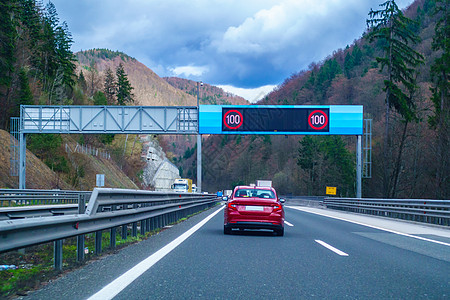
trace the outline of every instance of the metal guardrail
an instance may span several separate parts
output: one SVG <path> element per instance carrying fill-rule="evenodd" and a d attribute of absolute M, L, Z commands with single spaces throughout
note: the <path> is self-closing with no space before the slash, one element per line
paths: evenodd
<path fill-rule="evenodd" d="M 325 197 L 321 196 L 282 196 L 279 198 L 283 198 L 286 200 L 286 204 L 289 205 L 299 205 L 311 207 L 323 207 L 323 201 Z"/>
<path fill-rule="evenodd" d="M 344 198 L 324 198 L 324 205 L 328 208 L 349 211 L 359 213 L 369 214 L 382 216 L 436 224 L 448 226 L 450 225 L 450 200 L 438 200 L 416 199 L 394 199 Z"/>
<path fill-rule="evenodd" d="M 35 205 L 43 205 L 66 204 L 78 204 L 81 196 L 89 197 L 92 192 L 88 191 L 80 191 L 58 190 L 46 190 L 24 189 L 0 189 L 0 207 L 22 206 Z"/>
<path fill-rule="evenodd" d="M 138 222 L 140 223 L 141 234 L 163 227 L 191 214 L 213 206 L 218 200 L 215 195 L 166 193 L 136 190 L 130 190 L 99 188 L 94 190 L 86 207 L 84 197 L 80 197 L 78 208 L 80 213 L 69 215 L 36 217 L 7 220 L 0 220 L 0 253 L 35 245 L 55 241 L 55 269 L 62 270 L 62 247 L 63 239 L 77 236 L 77 257 L 79 261 L 84 260 L 84 234 L 95 233 L 95 253 L 102 253 L 102 231 L 107 229 L 111 230 L 110 247 L 115 248 L 117 226 L 122 228 L 122 239 L 127 239 L 128 225 L 131 224 L 133 236 L 137 236 Z"/>
<path fill-rule="evenodd" d="M 26 218 L 47 217 L 52 216 L 73 215 L 78 213 L 79 209 L 78 204 L 57 204 L 55 205 L 37 205 L 27 206 L 5 207 L 0 207 L 0 221 L 5 220 L 22 219 Z"/>

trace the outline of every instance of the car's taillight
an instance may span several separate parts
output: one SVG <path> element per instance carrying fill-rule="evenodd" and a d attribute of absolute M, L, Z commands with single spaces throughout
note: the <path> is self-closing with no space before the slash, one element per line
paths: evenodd
<path fill-rule="evenodd" d="M 280 211 L 282 210 L 282 206 L 279 204 L 275 204 L 273 207 L 273 211 L 275 212 Z"/>
<path fill-rule="evenodd" d="M 228 204 L 228 208 L 233 210 L 237 210 L 237 205 L 232 202 L 229 202 Z"/>

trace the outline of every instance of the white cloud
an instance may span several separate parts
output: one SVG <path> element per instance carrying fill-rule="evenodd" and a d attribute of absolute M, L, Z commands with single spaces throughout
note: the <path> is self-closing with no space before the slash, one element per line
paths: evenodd
<path fill-rule="evenodd" d="M 176 76 L 180 76 L 183 75 L 188 77 L 190 76 L 194 76 L 198 77 L 203 75 L 203 74 L 209 70 L 207 66 L 194 66 L 191 65 L 187 66 L 180 66 L 173 68 L 169 68 L 169 70 L 172 74 Z"/>
<path fill-rule="evenodd" d="M 341 37 L 346 34 L 342 32 L 342 23 L 346 24 L 348 20 L 354 20 L 355 11 L 367 14 L 367 6 L 357 4 L 368 1 L 354 0 L 346 0 L 345 6 L 340 0 L 286 0 L 268 9 L 262 9 L 237 26 L 230 26 L 213 44 L 219 53 L 260 54 L 277 52 L 277 55 L 283 55 L 295 46 L 301 45 L 310 50 L 317 51 L 311 42 L 316 42 L 319 47 L 325 42 L 320 39 L 327 40 L 328 36 L 335 35 Z M 357 27 L 358 33 L 362 33 L 364 29 L 363 25 Z M 351 32 L 356 28 L 347 28 L 346 30 Z M 352 38 L 358 37 L 353 34 Z"/>
<path fill-rule="evenodd" d="M 256 88 L 240 88 L 229 85 L 216 85 L 219 87 L 223 89 L 224 91 L 232 93 L 232 94 L 240 96 L 252 103 L 254 103 L 261 99 L 266 95 L 272 91 L 277 86 L 275 85 L 269 85 L 263 86 Z"/>
<path fill-rule="evenodd" d="M 365 21 L 370 8 L 377 9 L 382 1 L 362 0 L 198 0 L 191 1 L 179 0 L 79 0 L 75 1 L 59 0 L 51 0 L 56 6 L 61 21 L 67 21 L 74 38 L 73 51 L 97 48 L 107 48 L 124 52 L 142 62 L 161 76 L 182 76 L 193 80 L 244 87 L 256 87 L 268 84 L 279 84 L 292 74 L 305 69 L 313 62 L 319 62 L 336 50 L 343 48 L 361 36 L 366 26 Z M 413 0 L 397 0 L 399 7 L 404 8 Z"/>

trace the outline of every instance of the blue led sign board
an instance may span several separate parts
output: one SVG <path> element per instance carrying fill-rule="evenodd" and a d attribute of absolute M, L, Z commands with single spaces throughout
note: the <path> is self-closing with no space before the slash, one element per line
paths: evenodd
<path fill-rule="evenodd" d="M 250 106 L 239 108 L 222 108 L 222 131 L 237 132 L 324 132 L 329 132 L 329 108 L 324 108 L 319 109 L 313 108 L 268 108 L 264 107 L 256 108 Z"/>
<path fill-rule="evenodd" d="M 302 106 L 297 105 L 289 106 L 263 105 L 235 106 L 223 105 L 201 105 L 199 111 L 199 134 L 261 134 L 304 135 L 308 134 L 329 135 L 362 135 L 363 131 L 363 107 L 356 105 Z"/>

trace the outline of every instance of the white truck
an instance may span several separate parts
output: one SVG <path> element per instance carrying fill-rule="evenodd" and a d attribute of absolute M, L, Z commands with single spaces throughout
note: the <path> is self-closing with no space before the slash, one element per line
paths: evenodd
<path fill-rule="evenodd" d="M 257 180 L 256 182 L 256 186 L 265 187 L 272 187 L 272 181 L 270 180 Z"/>
<path fill-rule="evenodd" d="M 192 180 L 190 179 L 180 178 L 176 178 L 172 186 L 173 191 L 176 192 L 183 193 L 187 192 L 192 193 Z"/>

